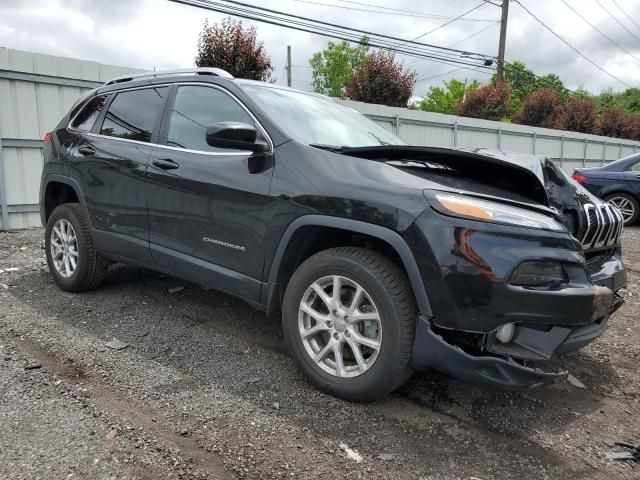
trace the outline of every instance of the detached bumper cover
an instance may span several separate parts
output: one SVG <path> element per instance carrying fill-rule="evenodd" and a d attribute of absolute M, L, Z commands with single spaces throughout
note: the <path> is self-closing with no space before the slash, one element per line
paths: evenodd
<path fill-rule="evenodd" d="M 568 372 L 549 373 L 526 367 L 514 361 L 491 356 L 482 356 L 476 357 L 468 354 L 461 349 L 448 343 L 444 339 L 433 332 L 427 319 L 421 316 L 418 320 L 412 360 L 413 367 L 417 369 L 434 369 L 468 383 L 505 389 L 519 389 L 536 386 L 557 379 L 566 377 Z"/>

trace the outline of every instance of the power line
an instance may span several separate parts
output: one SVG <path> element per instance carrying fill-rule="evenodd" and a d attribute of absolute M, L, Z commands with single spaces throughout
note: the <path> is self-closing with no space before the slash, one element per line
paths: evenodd
<path fill-rule="evenodd" d="M 454 17 L 435 14 L 431 14 L 429 13 L 410 10 L 394 8 L 390 7 L 361 2 L 350 0 L 338 0 L 345 3 L 364 6 L 376 8 L 382 10 L 386 10 L 390 11 L 401 12 L 410 14 L 414 16 L 419 15 L 426 15 L 444 20 L 453 18 Z M 489 19 L 483 19 L 465 18 L 464 21 L 493 21 Z"/>
<path fill-rule="evenodd" d="M 633 37 L 638 41 L 640 42 L 640 38 L 630 30 L 602 4 L 599 0 L 595 0 L 598 5 L 612 18 L 625 30 Z"/>
<path fill-rule="evenodd" d="M 315 5 L 358 11 L 380 14 L 414 18 L 416 17 L 441 20 L 454 18 L 452 17 L 417 12 L 407 13 L 400 13 L 403 11 L 383 11 L 386 10 L 397 10 L 383 7 L 378 7 L 385 10 L 376 10 L 364 8 L 354 7 L 323 3 L 309 0 L 291 0 L 296 2 Z M 491 19 L 475 19 L 464 19 L 465 21 L 482 22 L 491 22 Z M 368 4 L 360 4 L 364 6 Z M 370 5 L 374 7 L 376 6 Z"/>
<path fill-rule="evenodd" d="M 500 21 L 496 21 L 496 22 L 460 40 L 450 45 L 447 46 L 451 48 L 460 44 L 468 40 L 501 23 Z M 422 59 L 418 59 L 412 61 L 407 64 L 407 68 L 408 67 L 416 63 L 418 63 L 423 60 Z"/>
<path fill-rule="evenodd" d="M 569 4 L 566 0 L 561 0 L 563 4 L 564 4 L 579 17 L 586 23 L 599 33 L 611 43 L 618 48 L 636 60 L 640 62 L 640 59 L 623 47 L 608 36 L 589 21 Z"/>
<path fill-rule="evenodd" d="M 458 45 L 474 37 L 495 26 L 500 24 L 501 23 L 499 20 L 495 22 L 470 35 L 450 45 L 449 46 L 449 47 L 453 47 Z"/>
<path fill-rule="evenodd" d="M 540 19 L 523 5 L 520 0 L 513 0 L 531 16 L 546 29 L 588 62 L 607 75 L 624 85 L 628 87 L 631 86 L 606 70 L 586 56 L 580 51 L 570 43 L 548 26 Z"/>
<path fill-rule="evenodd" d="M 491 1 L 489 0 L 483 0 L 483 2 L 493 5 L 497 7 L 502 7 L 502 5 Z M 502 0 L 505 1 L 510 1 L 508 0 Z"/>
<path fill-rule="evenodd" d="M 410 56 L 421 58 L 428 58 L 436 62 L 454 65 L 464 65 L 481 68 L 488 68 L 487 62 L 490 57 L 486 55 L 473 53 L 417 42 L 408 42 L 410 45 L 402 49 L 390 44 L 389 41 L 403 41 L 403 39 L 346 27 L 330 23 L 246 4 L 230 0 L 224 1 L 235 5 L 228 5 L 208 0 L 169 0 L 174 2 L 262 22 L 306 32 L 345 40 L 361 44 L 360 36 L 364 35 L 371 36 L 368 44 L 374 47 L 393 51 Z M 245 6 L 253 10 L 238 7 Z M 478 64 L 473 62 L 483 62 Z"/>
<path fill-rule="evenodd" d="M 476 10 L 485 5 L 486 1 L 484 1 L 469 10 L 454 18 L 445 23 L 440 25 L 435 28 L 428 31 L 414 38 L 409 41 L 413 42 L 430 34 L 440 29 L 445 27 L 454 22 L 460 19 L 469 13 Z M 401 43 L 399 46 L 403 45 L 408 42 Z"/>
<path fill-rule="evenodd" d="M 618 4 L 616 0 L 612 0 L 615 5 L 636 27 L 640 29 L 640 25 L 638 25 L 632 17 Z"/>
<path fill-rule="evenodd" d="M 449 74 L 465 69 L 465 67 L 460 67 L 440 74 L 419 78 L 416 81 L 416 83 L 433 79 L 448 75 Z"/>
<path fill-rule="evenodd" d="M 356 32 L 361 35 L 365 35 L 369 37 L 378 37 L 395 41 L 400 41 L 421 47 L 425 47 L 434 50 L 443 51 L 461 55 L 471 56 L 475 55 L 485 59 L 489 57 L 483 54 L 470 52 L 436 45 L 417 42 L 414 40 L 405 40 L 400 38 L 359 29 L 339 25 L 332 23 L 283 12 L 253 5 L 244 3 L 234 0 L 222 0 L 223 2 L 249 8 L 295 19 L 310 22 L 351 32 Z M 209 0 L 194 0 L 197 2 L 209 4 L 216 3 Z M 183 3 L 178 0 L 178 3 Z"/>

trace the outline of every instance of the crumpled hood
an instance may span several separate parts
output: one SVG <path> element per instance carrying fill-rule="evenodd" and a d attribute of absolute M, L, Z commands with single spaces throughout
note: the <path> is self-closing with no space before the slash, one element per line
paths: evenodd
<path fill-rule="evenodd" d="M 505 151 L 497 149 L 479 148 L 459 148 L 453 150 L 470 152 L 479 155 L 501 160 L 527 169 L 534 173 L 544 185 L 545 180 L 542 168 L 542 164 L 547 158 L 541 155 L 535 154 L 527 154 Z"/>
<path fill-rule="evenodd" d="M 340 149 L 336 153 L 388 163 L 428 180 L 437 180 L 440 185 L 453 191 L 464 191 L 470 194 L 478 194 L 491 196 L 549 207 L 556 211 L 558 218 L 577 236 L 582 236 L 586 227 L 585 205 L 598 205 L 603 203 L 574 181 L 557 165 L 550 159 L 542 155 L 517 153 L 485 148 L 459 148 L 455 149 L 411 146 L 375 146 L 373 147 L 349 148 Z M 424 169 L 411 168 L 412 162 L 420 162 L 429 167 Z M 455 177 L 446 172 L 455 173 Z"/>
<path fill-rule="evenodd" d="M 521 166 L 533 172 L 544 186 L 548 197 L 549 205 L 561 213 L 564 218 L 565 222 L 572 232 L 576 233 L 584 229 L 584 207 L 589 204 L 598 205 L 604 203 L 589 192 L 581 185 L 576 182 L 554 162 L 547 157 L 537 154 L 524 154 L 493 149 L 475 148 L 477 149 L 461 149 Z"/>

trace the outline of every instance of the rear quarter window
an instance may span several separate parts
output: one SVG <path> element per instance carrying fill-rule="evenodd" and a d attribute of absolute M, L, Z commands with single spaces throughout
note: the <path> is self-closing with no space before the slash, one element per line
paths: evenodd
<path fill-rule="evenodd" d="M 73 119 L 71 125 L 72 128 L 80 131 L 86 132 L 90 132 L 107 102 L 108 96 L 102 95 L 93 98 L 87 102 L 87 103 L 78 113 Z"/>

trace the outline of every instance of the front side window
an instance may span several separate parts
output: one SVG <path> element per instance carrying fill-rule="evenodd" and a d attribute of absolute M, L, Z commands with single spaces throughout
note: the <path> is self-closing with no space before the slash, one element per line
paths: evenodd
<path fill-rule="evenodd" d="M 152 133 L 160 118 L 169 87 L 160 87 L 120 92 L 115 98 L 108 108 L 100 133 L 103 135 L 145 142 L 150 142 Z"/>
<path fill-rule="evenodd" d="M 206 131 L 208 127 L 217 122 L 240 122 L 255 126 L 255 123 L 249 114 L 232 98 L 227 94 L 217 89 L 203 86 L 180 86 L 178 88 L 170 116 L 167 145 L 187 149 L 203 151 L 227 151 L 229 150 L 209 146 L 206 141 Z"/>
<path fill-rule="evenodd" d="M 85 105 L 75 117 L 72 122 L 71 127 L 77 130 L 85 132 L 91 131 L 97 119 L 102 111 L 107 100 L 108 96 L 101 95 L 93 98 Z"/>
<path fill-rule="evenodd" d="M 628 167 L 628 169 L 629 171 L 640 172 L 640 162 L 636 162 Z"/>

